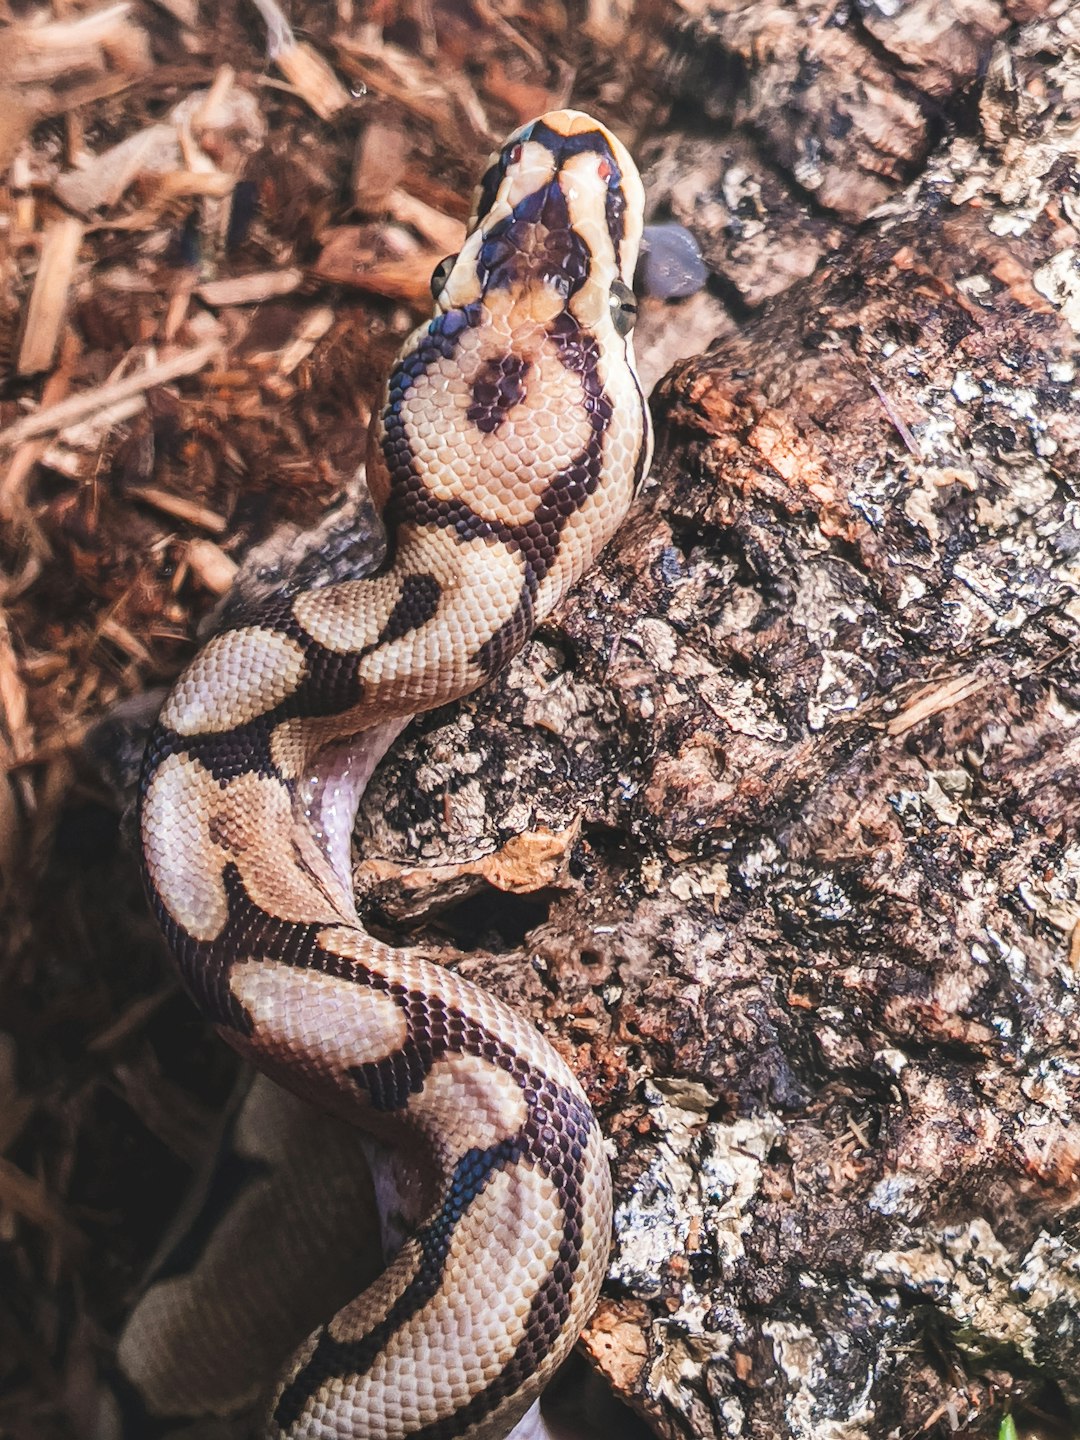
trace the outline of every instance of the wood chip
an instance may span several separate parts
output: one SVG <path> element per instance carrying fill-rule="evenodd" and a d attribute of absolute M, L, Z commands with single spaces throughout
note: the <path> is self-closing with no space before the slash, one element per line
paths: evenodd
<path fill-rule="evenodd" d="M 0 770 L 0 900 L 8 893 L 17 872 L 18 858 L 23 849 L 23 834 L 20 808 L 13 785 L 6 770 Z"/>
<path fill-rule="evenodd" d="M 196 292 L 208 305 L 217 306 L 252 304 L 292 293 L 303 283 L 303 272 L 295 266 L 281 270 L 257 272 L 246 275 L 206 282 L 196 287 Z"/>
<path fill-rule="evenodd" d="M 26 314 L 24 330 L 17 363 L 17 373 L 23 376 L 37 373 L 51 368 L 65 314 L 84 230 L 83 223 L 71 217 L 64 217 L 52 222 L 45 232 L 38 269 Z"/>
<path fill-rule="evenodd" d="M 151 59 L 147 33 L 130 20 L 131 4 L 124 1 L 71 19 L 39 23 L 43 12 L 8 26 L 4 35 L 5 77 L 17 83 L 50 82 L 68 77 L 71 71 L 117 69 L 133 75 L 149 67 Z"/>
<path fill-rule="evenodd" d="M 445 249 L 425 249 L 403 257 L 379 258 L 373 252 L 365 227 L 334 227 L 323 234 L 324 245 L 312 271 L 317 278 L 333 283 L 353 286 L 425 309 L 430 308 L 430 275 L 445 256 Z"/>
<path fill-rule="evenodd" d="M 357 143 L 353 164 L 352 189 L 354 205 L 359 213 L 372 215 L 382 213 L 387 207 L 390 196 L 403 177 L 410 150 L 408 138 L 404 130 L 397 125 L 375 120 L 364 129 Z"/>
<path fill-rule="evenodd" d="M 127 487 L 125 492 L 128 497 L 143 502 L 164 513 L 215 534 L 225 534 L 228 528 L 227 518 L 199 503 L 153 486 Z"/>
<path fill-rule="evenodd" d="M 130 658 L 147 667 L 152 663 L 152 657 L 146 646 L 125 626 L 113 616 L 105 616 L 98 628 L 98 636 L 109 641 Z"/>
<path fill-rule="evenodd" d="M 45 441 L 36 440 L 25 443 L 16 450 L 6 471 L 0 478 L 0 523 L 11 523 L 19 514 L 25 519 L 26 489 L 34 467 L 45 451 Z M 42 392 L 42 407 L 48 407 L 63 400 L 67 395 L 74 366 L 81 351 L 80 343 L 72 331 L 67 330 L 58 366 L 46 380 Z"/>
<path fill-rule="evenodd" d="M 48 1193 L 43 1184 L 6 1159 L 0 1158 L 0 1208 L 6 1208 L 71 1246 L 80 1248 L 86 1239 L 67 1218 L 59 1205 Z"/>
<path fill-rule="evenodd" d="M 388 198 L 388 209 L 392 217 L 400 223 L 409 225 L 433 246 L 447 254 L 456 253 L 464 242 L 466 231 L 465 225 L 400 189 L 394 189 Z"/>
<path fill-rule="evenodd" d="M 277 365 L 278 373 L 283 376 L 291 374 L 310 354 L 318 342 L 329 330 L 334 322 L 334 311 L 329 306 L 323 306 L 307 314 L 293 339 L 281 350 Z"/>
<path fill-rule="evenodd" d="M 185 559 L 192 573 L 204 588 L 218 595 L 224 594 L 230 589 L 238 567 L 235 561 L 213 542 L 205 539 L 196 539 L 189 542 L 185 552 Z"/>
<path fill-rule="evenodd" d="M 885 732 L 894 737 L 902 735 L 919 723 L 933 715 L 944 712 L 984 689 L 989 682 L 987 677 L 968 675 L 954 677 L 940 684 L 933 685 L 921 692 L 899 713 L 888 722 Z"/>
<path fill-rule="evenodd" d="M 0 610 L 0 760 L 12 765 L 23 763 L 32 755 L 34 748 L 34 733 L 30 722 L 26 691 L 21 676 L 6 615 Z"/>
<path fill-rule="evenodd" d="M 276 57 L 276 64 L 298 93 L 321 119 L 328 120 L 351 103 L 351 97 L 326 60 L 306 42 L 300 42 L 282 50 Z"/>
<path fill-rule="evenodd" d="M 36 123 L 49 108 L 49 95 L 41 89 L 21 89 L 3 84 L 0 88 L 0 173 L 4 173 L 15 160 L 21 147 Z"/>
<path fill-rule="evenodd" d="M 199 371 L 220 353 L 223 342 L 217 338 L 150 365 L 121 379 L 72 396 L 52 406 L 44 407 L 0 431 L 0 449 L 11 449 L 36 436 L 55 433 L 92 415 L 96 412 L 154 387 Z"/>

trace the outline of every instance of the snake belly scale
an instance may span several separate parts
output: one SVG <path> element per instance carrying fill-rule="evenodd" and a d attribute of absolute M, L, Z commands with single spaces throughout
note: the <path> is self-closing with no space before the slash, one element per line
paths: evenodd
<path fill-rule="evenodd" d="M 595 1303 L 610 1243 L 610 1178 L 598 1127 L 575 1076 L 554 1049 L 512 1009 L 418 953 L 381 944 L 361 928 L 351 890 L 351 830 L 358 801 L 376 764 L 412 715 L 463 696 L 497 673 L 592 562 L 618 526 L 649 463 L 651 431 L 629 341 L 644 196 L 634 163 L 617 138 L 586 114 L 562 109 L 522 127 L 488 163 L 465 245 L 433 275 L 434 315 L 405 342 L 371 428 L 366 477 L 387 532 L 387 560 L 375 574 L 289 588 L 228 622 L 191 662 L 166 700 L 146 752 L 138 817 L 146 889 L 187 987 L 223 1037 L 275 1081 L 421 1158 L 420 1221 L 378 1280 L 313 1333 L 288 1363 L 262 1432 L 275 1440 L 499 1440 L 513 1428 L 577 1338 Z"/>

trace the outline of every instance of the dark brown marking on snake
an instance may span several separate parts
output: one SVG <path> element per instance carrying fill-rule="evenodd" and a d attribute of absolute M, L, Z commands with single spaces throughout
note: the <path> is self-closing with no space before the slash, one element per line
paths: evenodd
<path fill-rule="evenodd" d="M 513 613 L 477 651 L 473 661 L 485 679 L 490 679 L 500 671 L 520 648 L 532 628 L 533 604 L 532 589 L 527 586 L 521 595 Z"/>
<path fill-rule="evenodd" d="M 525 399 L 526 393 L 525 379 L 531 367 L 531 362 L 513 353 L 499 359 L 493 358 L 487 361 L 472 385 L 472 402 L 466 411 L 467 419 L 484 434 L 494 433 L 510 416 L 513 409 Z"/>
<path fill-rule="evenodd" d="M 160 764 L 171 754 L 185 754 L 198 761 L 221 784 L 249 773 L 266 778 L 280 777 L 271 752 L 271 738 L 277 725 L 287 719 L 332 717 L 362 702 L 366 690 L 358 674 L 358 659 L 367 651 L 344 653 L 331 650 L 312 638 L 296 620 L 263 625 L 268 633 L 283 634 L 299 643 L 304 653 L 304 673 L 285 700 L 250 720 L 223 730 L 209 730 L 192 735 L 180 734 L 159 723 L 152 734 L 144 763 L 141 794 L 146 790 Z M 438 584 L 430 577 L 414 577 L 431 583 L 411 591 L 410 602 L 419 608 L 423 593 L 430 602 L 430 586 Z M 247 629 L 262 619 L 262 611 L 258 613 L 241 628 Z"/>
<path fill-rule="evenodd" d="M 563 136 L 542 121 L 537 121 L 530 128 L 530 137 L 548 147 L 561 163 L 573 155 L 589 152 L 595 153 L 607 167 L 606 221 L 619 268 L 622 269 L 622 247 L 625 237 L 625 197 L 622 184 L 623 176 L 619 165 L 604 135 L 598 130 L 588 130 L 575 135 Z"/>
<path fill-rule="evenodd" d="M 565 194 L 556 177 L 520 200 L 511 213 L 489 229 L 478 253 L 476 264 L 478 282 L 485 293 L 518 287 L 531 280 L 544 282 L 565 300 L 581 289 L 590 274 L 591 256 L 587 245 L 572 225 Z"/>
<path fill-rule="evenodd" d="M 388 642 L 400 638 L 423 625 L 434 617 L 437 612 L 442 593 L 442 589 L 437 579 L 431 574 L 409 574 L 403 578 L 398 598 L 377 640 L 360 653 L 366 654 Z"/>

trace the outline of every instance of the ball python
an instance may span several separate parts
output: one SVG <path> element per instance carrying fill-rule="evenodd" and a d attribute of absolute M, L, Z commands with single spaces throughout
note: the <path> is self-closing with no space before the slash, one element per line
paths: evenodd
<path fill-rule="evenodd" d="M 189 664 L 166 699 L 147 746 L 137 803 L 142 872 L 151 904 L 189 993 L 223 1038 L 271 1079 L 394 1146 L 404 1157 L 417 1223 L 378 1279 L 316 1329 L 287 1364 L 264 1420 L 268 1440 L 499 1440 L 514 1428 L 572 1346 L 595 1304 L 610 1244 L 610 1176 L 597 1123 L 576 1078 L 562 1057 L 514 1010 L 420 953 L 383 944 L 364 931 L 352 898 L 351 834 L 358 803 L 376 764 L 413 715 L 463 697 L 498 673 L 594 560 L 620 523 L 650 462 L 651 426 L 632 357 L 633 276 L 642 227 L 643 191 L 634 162 L 614 134 L 583 112 L 557 109 L 518 129 L 487 164 L 463 247 L 433 273 L 434 316 L 411 334 L 397 357 L 369 431 L 366 480 L 387 535 L 386 561 L 371 575 L 341 575 L 341 560 L 232 615 Z"/>

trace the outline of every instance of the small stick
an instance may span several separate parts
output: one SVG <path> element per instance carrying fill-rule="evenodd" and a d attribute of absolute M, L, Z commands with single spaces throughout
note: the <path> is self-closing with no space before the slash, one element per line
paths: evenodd
<path fill-rule="evenodd" d="M 17 373 L 22 376 L 39 373 L 51 367 L 65 313 L 84 228 L 78 219 L 64 217 L 52 222 L 44 235 L 38 269 L 27 310 L 25 326 L 17 363 Z"/>
<path fill-rule="evenodd" d="M 36 436 L 61 431 L 67 426 L 83 420 L 98 411 L 154 387 L 197 372 L 219 354 L 222 348 L 221 339 L 214 339 L 145 368 L 120 380 L 71 396 L 55 405 L 44 407 L 0 430 L 0 449 L 11 449 Z"/>

